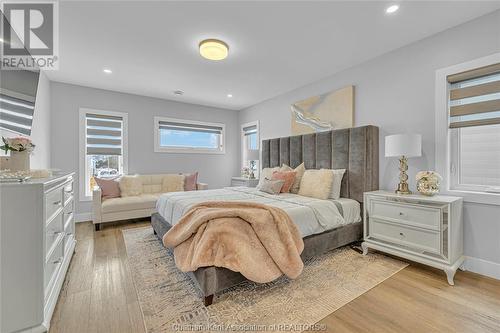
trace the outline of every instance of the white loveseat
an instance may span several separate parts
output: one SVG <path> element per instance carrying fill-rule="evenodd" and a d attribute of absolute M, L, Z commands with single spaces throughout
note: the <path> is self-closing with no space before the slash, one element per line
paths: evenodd
<path fill-rule="evenodd" d="M 96 231 L 100 230 L 101 223 L 138 218 L 149 217 L 152 213 L 156 212 L 156 203 L 159 197 L 162 193 L 164 179 L 167 174 L 159 174 L 157 175 L 138 175 L 142 182 L 142 192 L 140 195 L 106 199 L 102 199 L 101 189 L 97 186 L 94 188 L 92 198 L 92 216 Z M 203 183 L 197 183 L 197 190 L 204 190 L 208 188 L 208 185 Z"/>

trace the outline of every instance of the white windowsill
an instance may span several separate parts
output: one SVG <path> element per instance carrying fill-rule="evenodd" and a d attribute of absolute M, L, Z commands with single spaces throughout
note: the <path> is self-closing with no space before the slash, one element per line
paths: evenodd
<path fill-rule="evenodd" d="M 496 205 L 500 206 L 500 194 L 495 193 L 479 192 L 460 190 L 449 190 L 441 193 L 443 194 L 453 196 L 458 196 L 463 198 L 464 202 L 476 203 L 492 205 Z"/>

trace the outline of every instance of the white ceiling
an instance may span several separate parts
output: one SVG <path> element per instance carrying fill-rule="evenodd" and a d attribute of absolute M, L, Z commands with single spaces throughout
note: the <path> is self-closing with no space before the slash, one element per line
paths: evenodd
<path fill-rule="evenodd" d="M 388 16 L 384 10 L 391 2 L 380 1 L 313 2 L 309 1 L 297 2 L 146 2 L 142 1 L 80 2 L 60 2 L 60 70 L 46 72 L 51 80 L 154 97 L 238 110 L 323 78 L 377 56 L 500 8 L 500 1 L 442 1 L 401 2 L 400 11 Z M 197 48 L 199 41 L 206 38 L 219 38 L 227 42 L 230 48 L 229 56 L 225 61 L 213 62 L 200 58 Z M 173 90 L 182 90 L 186 93 L 180 97 L 173 94 Z M 105 67 L 113 70 L 112 74 L 106 75 L 102 71 Z M 230 92 L 234 98 L 226 98 Z"/>

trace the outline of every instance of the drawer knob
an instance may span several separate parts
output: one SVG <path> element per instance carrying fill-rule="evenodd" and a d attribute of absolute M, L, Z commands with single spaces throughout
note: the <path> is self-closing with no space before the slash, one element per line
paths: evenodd
<path fill-rule="evenodd" d="M 55 231 L 54 230 L 53 235 L 58 235 L 64 233 L 60 231 Z"/>
<path fill-rule="evenodd" d="M 401 216 L 405 214 L 403 212 L 399 212 L 400 217 Z"/>
<path fill-rule="evenodd" d="M 402 232 L 398 233 L 401 235 L 399 236 L 405 237 L 404 233 Z"/>
<path fill-rule="evenodd" d="M 56 260 L 51 263 L 55 264 L 58 264 L 62 262 L 63 258 L 61 257 Z"/>
<path fill-rule="evenodd" d="M 57 205 L 56 206 L 61 204 L 63 202 L 60 200 L 53 202 L 53 205 Z"/>

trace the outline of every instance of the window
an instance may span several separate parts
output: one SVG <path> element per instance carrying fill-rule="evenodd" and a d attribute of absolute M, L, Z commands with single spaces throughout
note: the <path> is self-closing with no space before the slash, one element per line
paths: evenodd
<path fill-rule="evenodd" d="M 154 117 L 155 135 L 155 152 L 186 153 L 225 153 L 225 125 L 220 123 L 212 123 L 195 121 L 160 117 Z"/>
<path fill-rule="evenodd" d="M 254 121 L 242 125 L 241 128 L 242 155 L 242 168 L 248 168 L 252 171 L 256 178 L 258 178 L 259 164 L 258 158 L 259 152 L 259 125 L 258 121 Z"/>
<path fill-rule="evenodd" d="M 80 196 L 81 200 L 89 200 L 94 186 L 96 185 L 94 177 L 105 178 L 114 178 L 127 172 L 127 113 L 84 109 L 80 109 L 80 128 L 81 133 L 80 148 L 81 159 L 80 170 Z"/>
<path fill-rule="evenodd" d="M 459 65 L 437 72 L 438 85 L 437 89 L 436 142 L 436 165 L 445 178 L 446 189 L 451 192 L 459 192 L 469 201 L 500 204 L 500 54 Z M 445 115 L 444 120 L 441 114 Z"/>

